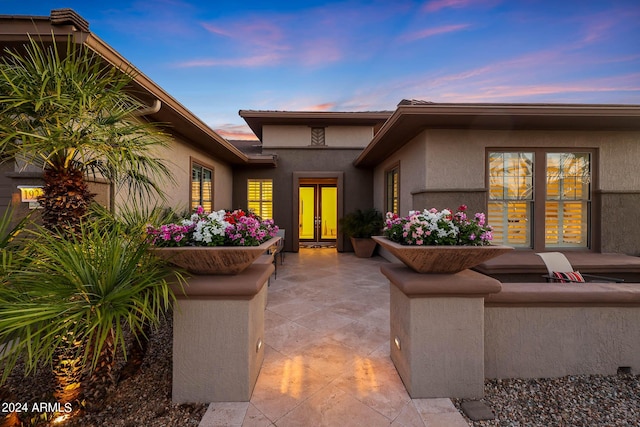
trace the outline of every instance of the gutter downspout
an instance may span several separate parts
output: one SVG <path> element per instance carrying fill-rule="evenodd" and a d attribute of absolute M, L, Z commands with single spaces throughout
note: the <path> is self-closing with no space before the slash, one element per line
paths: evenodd
<path fill-rule="evenodd" d="M 142 108 L 139 110 L 133 113 L 134 116 L 139 117 L 145 116 L 147 115 L 154 114 L 160 111 L 162 104 L 160 100 L 159 99 L 155 99 L 152 104 L 153 105 Z"/>

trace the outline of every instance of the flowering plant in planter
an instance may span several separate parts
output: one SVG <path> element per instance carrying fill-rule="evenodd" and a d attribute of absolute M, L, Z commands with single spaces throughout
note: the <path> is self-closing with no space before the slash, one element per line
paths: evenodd
<path fill-rule="evenodd" d="M 386 215 L 383 233 L 390 240 L 405 245 L 447 245 L 480 246 L 489 245 L 492 238 L 492 228 L 486 222 L 486 217 L 484 213 L 476 213 L 471 219 L 466 215 L 467 206 L 461 205 L 455 213 L 447 209 L 440 211 L 434 208 L 422 211 L 410 211 L 408 216 L 401 217 L 389 211 Z"/>
<path fill-rule="evenodd" d="M 198 206 L 188 218 L 183 219 L 178 223 L 167 224 L 156 227 L 148 224 L 147 229 L 148 237 L 153 245 L 159 247 L 206 246 L 257 246 L 275 236 L 279 228 L 270 220 L 262 220 L 252 213 L 247 213 L 241 210 L 228 211 L 222 210 L 210 212 L 205 212 L 203 207 Z"/>

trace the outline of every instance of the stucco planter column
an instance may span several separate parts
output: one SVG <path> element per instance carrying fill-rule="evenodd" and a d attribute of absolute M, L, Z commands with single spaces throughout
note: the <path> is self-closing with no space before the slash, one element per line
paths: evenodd
<path fill-rule="evenodd" d="M 230 276 L 214 275 L 203 275 L 190 277 L 184 291 L 174 285 L 177 298 L 173 315 L 173 369 L 172 402 L 177 403 L 202 403 L 232 401 L 249 401 L 264 358 L 264 312 L 266 304 L 267 282 L 274 269 L 273 264 L 254 264 L 239 274 Z"/>
<path fill-rule="evenodd" d="M 386 264 L 381 266 L 381 271 L 390 281 L 390 341 L 391 358 L 411 398 L 482 398 L 484 389 L 484 296 L 501 291 L 501 282 L 468 269 L 454 274 L 419 274 L 402 264 Z"/>

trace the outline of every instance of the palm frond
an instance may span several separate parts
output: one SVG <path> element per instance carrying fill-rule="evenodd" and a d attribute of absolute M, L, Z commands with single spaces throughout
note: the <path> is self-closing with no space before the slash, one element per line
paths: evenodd
<path fill-rule="evenodd" d="M 0 61 L 0 158 L 5 159 L 22 157 L 47 168 L 62 170 L 74 168 L 88 174 L 100 175 L 120 186 L 124 186 L 136 195 L 163 197 L 163 184 L 172 180 L 166 161 L 156 156 L 157 148 L 167 147 L 168 139 L 158 125 L 141 120 L 135 113 L 145 106 L 127 90 L 134 72 L 130 70 L 121 70 L 107 64 L 86 46 L 75 44 L 70 38 L 64 50 L 60 52 L 55 41 L 48 46 L 32 39 L 23 51 L 7 51 Z"/>
<path fill-rule="evenodd" d="M 73 336 L 72 342 L 83 342 L 83 357 L 89 369 L 93 369 L 105 344 L 105 337 L 113 331 L 115 350 L 124 348 L 124 337 L 121 324 L 127 324 L 130 329 L 137 332 L 146 323 L 156 325 L 175 299 L 167 280 L 183 280 L 180 275 L 176 276 L 168 267 L 149 252 L 145 239 L 130 239 L 119 225 L 102 221 L 83 222 L 79 235 L 64 239 L 42 228 L 32 231 L 36 238 L 30 240 L 30 248 L 35 260 L 24 269 L 13 272 L 11 283 L 0 287 L 0 343 L 13 343 L 0 351 L 0 362 L 4 368 L 4 380 L 21 355 L 25 356 L 27 373 L 31 371 L 41 362 L 53 363 L 56 350 L 71 344 L 64 337 Z"/>

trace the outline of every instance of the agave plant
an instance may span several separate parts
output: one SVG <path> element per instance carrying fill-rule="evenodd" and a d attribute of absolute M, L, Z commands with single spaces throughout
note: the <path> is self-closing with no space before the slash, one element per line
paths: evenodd
<path fill-rule="evenodd" d="M 64 238 L 41 227 L 34 231 L 28 247 L 34 260 L 20 271 L 13 271 L 11 283 L 0 287 L 0 342 L 12 344 L 0 349 L 0 362 L 4 370 L 3 382 L 20 358 L 24 356 L 26 375 L 43 362 L 53 365 L 59 380 L 56 397 L 61 403 L 80 400 L 89 384 L 94 399 L 100 397 L 113 380 L 111 373 L 115 352 L 125 351 L 125 327 L 139 334 L 146 324 L 157 325 L 170 307 L 174 297 L 168 281 L 181 279 L 161 261 L 151 255 L 147 249 L 147 243 L 141 238 L 135 239 L 123 232 L 119 223 L 95 220 L 90 222 L 80 222 L 79 233 Z"/>
<path fill-rule="evenodd" d="M 160 184 L 171 175 L 163 160 L 154 156 L 155 149 L 166 145 L 166 139 L 157 127 L 145 122 L 137 113 L 145 106 L 127 90 L 132 78 L 125 71 L 110 66 L 86 46 L 73 43 L 70 38 L 65 48 L 59 49 L 55 42 L 47 46 L 33 40 L 20 51 L 7 51 L 0 59 L 0 161 L 17 161 L 42 167 L 44 174 L 44 194 L 38 199 L 43 209 L 42 215 L 45 226 L 73 232 L 78 229 L 81 218 L 86 214 L 94 195 L 89 192 L 86 181 L 87 176 L 103 177 L 118 186 L 126 186 L 130 194 L 147 196 L 162 193 Z"/>

